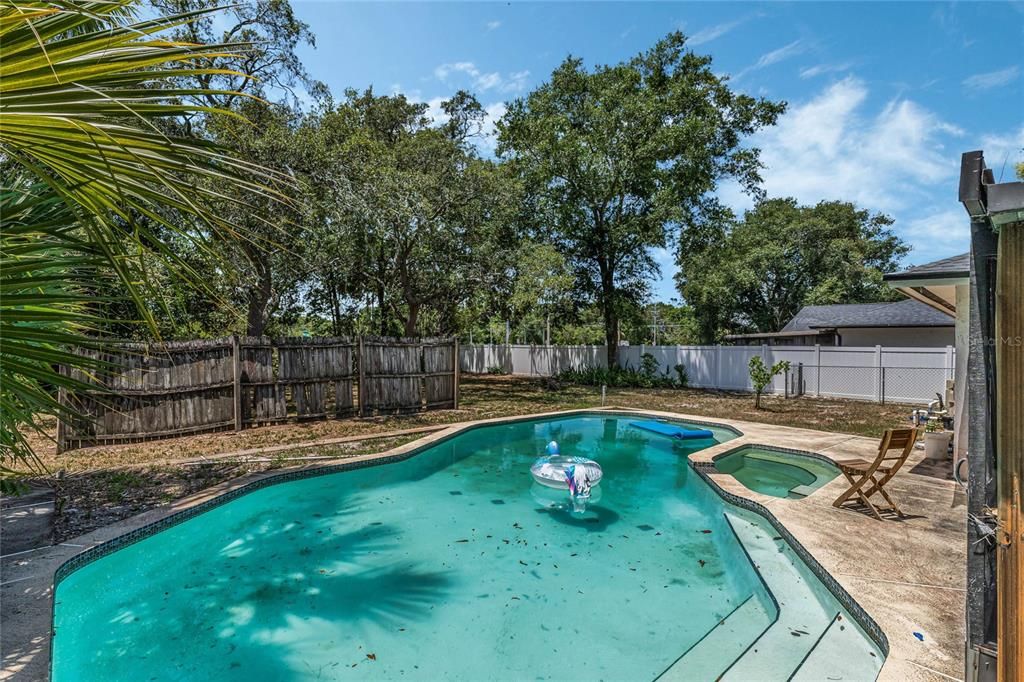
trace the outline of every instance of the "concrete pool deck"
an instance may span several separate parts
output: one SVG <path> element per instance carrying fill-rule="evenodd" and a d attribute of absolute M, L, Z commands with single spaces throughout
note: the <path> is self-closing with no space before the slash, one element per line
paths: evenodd
<path fill-rule="evenodd" d="M 845 489 L 845 480 L 840 477 L 800 500 L 764 496 L 747 489 L 726 473 L 705 472 L 725 492 L 759 503 L 771 512 L 877 623 L 888 639 L 890 649 L 879 680 L 928 680 L 963 679 L 963 657 L 966 548 L 966 498 L 959 486 L 944 476 L 950 465 L 939 468 L 923 460 L 923 451 L 915 450 L 905 467 L 887 486 L 907 514 L 904 519 L 879 521 L 863 512 L 834 509 L 830 503 Z M 0 560 L 0 653 L 2 657 L 0 680 L 47 680 L 54 572 L 64 561 L 96 545 L 259 480 L 292 471 L 392 457 L 417 450 L 474 425 L 598 411 L 589 409 L 489 419 L 455 424 L 397 448 L 380 453 L 264 472 L 228 481 L 168 505 L 94 531 L 59 545 L 5 553 Z M 606 411 L 658 416 L 732 427 L 743 435 L 689 456 L 695 464 L 710 462 L 714 457 L 744 444 L 768 445 L 814 452 L 834 460 L 874 456 L 878 439 L 740 421 L 695 417 L 683 414 L 609 407 Z"/>

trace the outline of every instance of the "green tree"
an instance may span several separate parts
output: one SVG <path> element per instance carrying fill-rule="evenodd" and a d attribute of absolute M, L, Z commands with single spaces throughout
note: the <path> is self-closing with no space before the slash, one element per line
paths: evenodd
<path fill-rule="evenodd" d="M 769 385 L 774 377 L 790 369 L 790 362 L 785 360 L 777 362 L 769 368 L 764 363 L 759 354 L 751 357 L 748 365 L 749 369 L 749 373 L 755 393 L 755 408 L 760 409 L 761 405 L 760 400 L 765 388 Z"/>
<path fill-rule="evenodd" d="M 161 15 L 194 14 L 195 19 L 172 29 L 168 34 L 172 39 L 195 44 L 234 44 L 233 51 L 207 55 L 196 62 L 207 68 L 195 73 L 182 72 L 177 78 L 195 91 L 187 97 L 208 107 L 231 108 L 249 95 L 271 100 L 289 93 L 294 101 L 294 87 L 304 86 L 320 94 L 322 87 L 310 79 L 296 52 L 301 45 L 315 45 L 315 38 L 308 25 L 297 19 L 288 0 L 249 0 L 241 3 L 228 0 L 149 0 L 149 4 Z M 186 124 L 205 121 L 205 112 L 195 111 L 184 114 Z"/>
<path fill-rule="evenodd" d="M 526 240 L 515 250 L 511 292 L 508 298 L 509 320 L 514 331 L 530 329 L 540 338 L 544 338 L 544 331 L 552 321 L 557 325 L 563 315 L 568 314 L 571 304 L 571 291 L 573 284 L 573 277 L 562 255 L 552 245 Z"/>
<path fill-rule="evenodd" d="M 909 248 L 889 229 L 893 222 L 889 216 L 856 208 L 852 203 L 838 201 L 822 202 L 814 206 L 799 206 L 794 198 L 762 201 L 740 220 L 724 227 L 720 238 L 709 241 L 704 248 L 680 252 L 677 283 L 684 299 L 695 309 L 701 342 L 714 342 L 726 333 L 771 332 L 780 330 L 805 305 L 870 302 L 896 300 L 899 296 L 881 280 L 884 273 L 895 270 Z"/>
<path fill-rule="evenodd" d="M 195 88 L 181 87 L 179 76 L 209 72 L 203 64 L 234 46 L 185 44 L 163 39 L 158 33 L 201 17 L 194 13 L 132 21 L 137 6 L 129 0 L 100 3 L 71 0 L 59 3 L 5 0 L 0 5 L 0 42 L 3 46 L 3 67 L 0 71 L 0 158 L 4 170 L 0 196 L 0 488 L 5 492 L 35 462 L 23 428 L 40 430 L 41 417 L 69 415 L 56 399 L 56 389 L 79 386 L 71 374 L 57 371 L 60 365 L 91 373 L 103 363 L 74 351 L 78 348 L 101 349 L 93 331 L 110 322 L 94 304 L 112 293 L 96 290 L 103 277 L 114 278 L 152 329 L 156 329 L 155 314 L 144 302 L 158 293 L 162 282 L 152 277 L 154 261 L 179 281 L 198 284 L 196 271 L 171 248 L 176 239 L 214 256 L 213 240 L 247 235 L 210 208 L 222 191 L 239 189 L 239 197 L 271 196 L 280 202 L 291 181 L 226 154 L 220 146 L 160 132 L 154 122 L 199 111 L 195 105 L 182 104 L 200 94 Z"/>
<path fill-rule="evenodd" d="M 325 269 L 317 275 L 317 301 L 327 304 L 334 317 L 345 299 L 374 301 L 379 332 L 412 335 L 423 332 L 450 333 L 457 330 L 459 309 L 471 300 L 474 290 L 488 283 L 495 264 L 488 251 L 510 208 L 503 173 L 494 162 L 479 157 L 470 139 L 482 121 L 483 112 L 477 100 L 462 92 L 442 104 L 445 120 L 435 121 L 427 116 L 427 105 L 408 101 L 404 96 L 378 96 L 369 91 L 347 91 L 345 102 L 320 112 L 333 152 L 332 168 L 341 194 L 331 207 L 325 205 L 329 244 L 355 257 L 350 275 L 344 281 Z"/>
<path fill-rule="evenodd" d="M 580 59 L 569 57 L 553 73 L 550 80 L 526 96 L 511 103 L 499 126 L 498 156 L 509 161 L 538 199 L 538 207 L 552 228 L 554 241 L 575 270 L 579 287 L 601 306 L 610 363 L 614 363 L 620 313 L 625 306 L 638 304 L 647 295 L 647 283 L 658 269 L 648 250 L 665 246 L 673 229 L 696 230 L 719 207 L 710 196 L 721 178 L 735 177 L 746 190 L 754 192 L 759 181 L 758 150 L 741 146 L 743 137 L 775 121 L 785 105 L 732 92 L 725 78 L 714 75 L 710 58 L 685 50 L 685 36 L 674 32 L 644 53 L 620 64 L 587 70 Z"/>

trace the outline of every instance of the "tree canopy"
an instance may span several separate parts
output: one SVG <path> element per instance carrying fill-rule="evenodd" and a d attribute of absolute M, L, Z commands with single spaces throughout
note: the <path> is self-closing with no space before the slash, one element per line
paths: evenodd
<path fill-rule="evenodd" d="M 889 216 L 860 209 L 848 202 L 828 201 L 812 206 L 800 206 L 794 198 L 763 200 L 739 220 L 724 226 L 720 235 L 702 248 L 680 252 L 677 282 L 684 298 L 695 309 L 701 341 L 712 342 L 727 333 L 771 332 L 780 330 L 803 306 L 842 303 L 864 303 L 898 299 L 897 293 L 881 280 L 884 273 L 895 270 L 909 249 L 889 228 L 894 222 Z"/>
<path fill-rule="evenodd" d="M 747 191 L 756 192 L 759 179 L 758 150 L 741 144 L 745 136 L 776 121 L 785 104 L 736 93 L 711 68 L 711 58 L 688 51 L 684 35 L 674 32 L 644 53 L 622 63 L 587 69 L 581 59 L 569 57 L 554 71 L 550 80 L 511 104 L 499 125 L 498 157 L 507 160 L 533 195 L 553 241 L 574 269 L 578 286 L 601 307 L 610 362 L 614 363 L 621 315 L 626 308 L 641 303 L 648 292 L 648 282 L 659 271 L 649 249 L 666 246 L 676 230 L 696 229 L 719 211 L 712 194 L 721 178 L 735 178 Z"/>

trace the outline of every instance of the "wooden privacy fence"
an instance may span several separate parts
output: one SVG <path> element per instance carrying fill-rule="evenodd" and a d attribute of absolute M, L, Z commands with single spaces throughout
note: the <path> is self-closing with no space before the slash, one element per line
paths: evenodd
<path fill-rule="evenodd" d="M 103 368 L 88 375 L 76 370 L 71 375 L 90 387 L 61 392 L 60 399 L 75 415 L 58 423 L 58 452 L 94 445 L 132 442 L 297 420 L 407 413 L 428 409 L 456 408 L 458 404 L 458 343 L 455 339 L 307 338 L 228 337 L 219 339 L 151 344 L 116 343 L 101 350 L 79 351 L 100 361 Z"/>

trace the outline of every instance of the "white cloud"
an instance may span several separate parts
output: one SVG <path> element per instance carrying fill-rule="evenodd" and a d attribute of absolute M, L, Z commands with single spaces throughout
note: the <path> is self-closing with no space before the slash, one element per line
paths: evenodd
<path fill-rule="evenodd" d="M 976 92 L 984 91 L 990 89 L 1007 85 L 1018 78 L 1020 71 L 1019 66 L 1012 66 L 1001 70 L 973 75 L 967 78 L 962 81 L 963 86 L 969 90 Z"/>
<path fill-rule="evenodd" d="M 435 97 L 426 101 L 427 107 L 426 116 L 433 120 L 434 125 L 440 126 L 445 124 L 449 119 L 449 117 L 442 108 L 442 104 L 450 98 L 446 97 Z M 413 99 L 410 101 L 419 101 Z"/>
<path fill-rule="evenodd" d="M 830 73 L 835 73 L 849 70 L 853 66 L 852 62 L 844 62 L 836 64 L 821 64 L 802 69 L 799 74 L 802 79 L 807 79 Z"/>
<path fill-rule="evenodd" d="M 807 47 L 803 40 L 798 39 L 782 47 L 764 54 L 760 57 L 756 63 L 743 69 L 735 75 L 735 79 L 739 79 L 748 73 L 762 69 L 798 55 L 806 51 Z"/>
<path fill-rule="evenodd" d="M 694 33 L 687 41 L 690 46 L 698 46 L 712 41 L 725 35 L 745 22 L 749 18 L 742 18 L 732 21 L 718 24 L 704 28 Z"/>
<path fill-rule="evenodd" d="M 970 221 L 965 211 L 957 205 L 946 210 L 932 212 L 924 216 L 913 219 L 898 226 L 903 239 L 913 247 L 907 261 L 918 264 L 962 253 L 969 249 L 970 237 Z"/>
<path fill-rule="evenodd" d="M 790 108 L 777 125 L 754 136 L 752 143 L 762 150 L 764 188 L 770 197 L 793 196 L 803 203 L 839 199 L 853 201 L 863 207 L 892 212 L 924 200 L 934 185 L 952 181 L 957 171 L 957 156 L 945 150 L 944 143 L 949 137 L 963 135 L 961 131 L 912 101 L 903 99 L 892 100 L 878 114 L 871 116 L 864 111 L 869 92 L 864 82 L 849 77 L 827 87 L 813 99 Z M 721 193 L 722 199 L 737 209 L 748 208 L 751 202 L 734 184 L 728 184 Z"/>
<path fill-rule="evenodd" d="M 473 88 L 480 91 L 495 89 L 505 92 L 518 92 L 527 88 L 529 72 L 525 70 L 511 73 L 504 77 L 498 72 L 483 73 L 472 61 L 460 62 L 441 64 L 434 69 L 434 74 L 437 79 L 447 84 L 457 75 L 461 74 L 469 79 Z"/>
<path fill-rule="evenodd" d="M 751 143 L 762 150 L 764 188 L 769 197 L 795 197 L 801 204 L 814 204 L 824 200 L 852 201 L 860 207 L 885 212 L 895 218 L 894 231 L 914 248 L 909 261 L 919 263 L 965 252 L 969 247 L 968 221 L 956 198 L 955 185 L 959 167 L 959 151 L 972 147 L 963 140 L 966 133 L 915 102 L 904 98 L 893 99 L 876 111 L 869 110 L 869 90 L 861 80 L 850 77 L 827 86 L 811 100 L 792 106 L 775 127 L 757 133 Z M 753 204 L 735 183 L 726 183 L 718 193 L 723 202 L 740 212 Z M 1005 149 L 1024 140 L 1024 129 L 1006 136 L 992 136 L 986 140 L 992 149 Z M 952 140 L 957 140 L 955 149 L 950 148 Z"/>
<path fill-rule="evenodd" d="M 493 20 L 488 22 L 485 24 L 487 32 L 491 32 L 499 28 L 502 24 L 502 22 L 497 20 Z"/>
<path fill-rule="evenodd" d="M 496 72 L 490 72 L 492 73 L 481 74 L 475 77 L 474 84 L 476 87 L 482 90 L 487 90 L 498 86 L 502 84 L 502 78 L 500 74 Z"/>
<path fill-rule="evenodd" d="M 1014 175 L 1016 164 L 1024 161 L 1024 125 L 1016 130 L 1003 135 L 995 134 L 983 135 L 977 148 L 983 151 L 987 165 L 992 169 L 997 182 L 1009 182 L 1015 179 Z"/>
<path fill-rule="evenodd" d="M 497 143 L 497 135 L 496 124 L 504 115 L 506 111 L 506 105 L 502 102 L 495 102 L 484 106 L 484 112 L 485 114 L 481 130 L 481 138 L 478 144 L 479 149 L 486 153 L 493 154 Z"/>
<path fill-rule="evenodd" d="M 448 63 L 437 66 L 434 70 L 434 74 L 437 79 L 443 81 L 448 80 L 451 75 L 459 72 L 468 74 L 471 76 L 478 76 L 480 73 L 473 62 L 456 62 L 454 63 Z"/>

